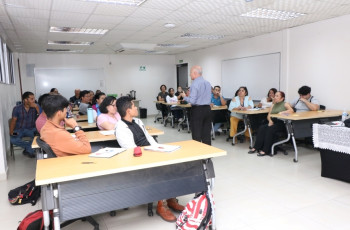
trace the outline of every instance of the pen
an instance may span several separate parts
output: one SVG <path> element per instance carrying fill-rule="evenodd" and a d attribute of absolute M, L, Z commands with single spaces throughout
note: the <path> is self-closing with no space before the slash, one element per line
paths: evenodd
<path fill-rule="evenodd" d="M 81 164 L 95 164 L 95 162 L 81 162 Z"/>

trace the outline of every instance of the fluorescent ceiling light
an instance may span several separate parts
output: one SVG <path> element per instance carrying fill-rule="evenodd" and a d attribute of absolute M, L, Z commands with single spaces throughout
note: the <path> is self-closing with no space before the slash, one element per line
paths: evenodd
<path fill-rule="evenodd" d="M 154 49 L 156 46 L 156 44 L 144 43 L 120 43 L 121 47 L 125 49 L 143 50 L 154 50 Z"/>
<path fill-rule="evenodd" d="M 145 53 L 150 54 L 163 54 L 169 52 L 167 51 L 145 51 Z"/>
<path fill-rule="evenodd" d="M 89 2 L 90 2 L 107 3 L 121 5 L 138 6 L 142 4 L 142 3 L 146 1 L 147 0 L 83 0 Z"/>
<path fill-rule="evenodd" d="M 80 53 L 84 51 L 85 50 L 77 50 L 63 49 L 48 49 L 45 51 L 50 52 L 60 52 L 75 53 Z"/>
<path fill-rule="evenodd" d="M 66 41 L 48 41 L 48 44 L 51 45 L 92 45 L 95 43 L 93 42 L 82 42 Z"/>
<path fill-rule="evenodd" d="M 185 48 L 191 45 L 181 44 L 157 44 L 157 47 L 161 47 L 168 48 L 166 47 L 173 48 Z"/>
<path fill-rule="evenodd" d="M 183 38 L 189 38 L 206 39 L 213 40 L 220 39 L 224 38 L 224 35 L 208 35 L 198 34 L 190 33 L 186 33 L 180 36 Z"/>
<path fill-rule="evenodd" d="M 271 19 L 278 20 L 286 20 L 296 18 L 304 15 L 306 14 L 295 12 L 283 11 L 260 8 L 258 8 L 254 10 L 243 14 L 241 14 L 241 16 L 257 18 Z"/>
<path fill-rule="evenodd" d="M 89 34 L 93 34 L 102 35 L 104 34 L 109 30 L 105 29 L 94 29 L 82 28 L 64 27 L 50 27 L 50 32 L 54 32 L 71 33 L 76 33 Z"/>

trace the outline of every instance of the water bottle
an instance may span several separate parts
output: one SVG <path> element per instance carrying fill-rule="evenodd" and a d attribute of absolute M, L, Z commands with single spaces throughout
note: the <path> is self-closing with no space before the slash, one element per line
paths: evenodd
<path fill-rule="evenodd" d="M 346 119 L 348 115 L 345 109 L 344 110 L 342 114 L 342 121 L 343 123 Z"/>
<path fill-rule="evenodd" d="M 87 110 L 88 123 L 93 123 L 94 122 L 93 115 L 93 110 L 90 106 Z"/>

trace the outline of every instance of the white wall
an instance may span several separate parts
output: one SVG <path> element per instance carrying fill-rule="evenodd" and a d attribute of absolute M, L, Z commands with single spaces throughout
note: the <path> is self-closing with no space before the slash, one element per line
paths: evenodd
<path fill-rule="evenodd" d="M 17 60 L 17 56 L 15 53 L 14 58 L 15 64 L 15 68 L 16 84 L 12 85 L 0 84 L 0 96 L 1 94 L 0 106 L 1 110 L 0 115 L 0 180 L 3 180 L 7 178 L 7 172 L 8 168 L 7 163 L 7 157 L 6 152 L 9 151 L 10 141 L 8 121 L 12 114 L 12 110 L 16 102 L 21 100 L 20 89 L 19 84 Z"/>
<path fill-rule="evenodd" d="M 281 61 L 281 90 L 285 91 L 287 95 L 287 102 L 298 96 L 297 91 L 300 86 L 305 85 L 309 85 L 312 89 L 312 94 L 319 98 L 321 104 L 326 105 L 330 109 L 346 109 L 350 110 L 350 98 L 346 95 L 350 82 L 350 65 L 347 63 L 350 59 L 350 30 L 346 28 L 350 25 L 350 15 L 344 16 L 315 23 L 269 34 L 242 40 L 194 52 L 176 55 L 176 62 L 182 60 L 190 66 L 197 64 L 203 66 L 203 76 L 210 81 L 212 85 L 221 84 L 221 64 L 222 60 L 277 52 L 281 52 L 282 56 Z"/>
<path fill-rule="evenodd" d="M 156 114 L 156 108 L 154 102 L 158 93 L 161 84 L 165 84 L 169 87 L 176 87 L 176 68 L 174 56 L 170 55 L 150 56 L 152 55 L 98 55 L 76 54 L 20 54 L 21 64 L 21 70 L 23 78 L 25 90 L 30 90 L 35 91 L 35 86 L 34 77 L 26 77 L 26 64 L 35 64 L 35 68 L 103 68 L 105 72 L 107 93 L 117 93 L 119 97 L 121 93 L 125 95 L 132 90 L 136 90 L 136 95 L 137 99 L 141 100 L 140 106 L 148 109 L 148 114 Z M 139 71 L 139 66 L 146 66 L 146 71 Z M 74 92 L 71 93 L 73 97 Z"/>

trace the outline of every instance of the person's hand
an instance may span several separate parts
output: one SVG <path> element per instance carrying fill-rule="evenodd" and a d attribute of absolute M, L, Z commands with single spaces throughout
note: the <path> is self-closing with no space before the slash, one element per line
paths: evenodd
<path fill-rule="evenodd" d="M 186 97 L 186 95 L 183 91 L 180 95 L 182 96 L 182 98 Z"/>
<path fill-rule="evenodd" d="M 34 102 L 31 102 L 29 106 L 35 108 L 39 107 L 37 106 L 39 105 Z"/>
<path fill-rule="evenodd" d="M 212 102 L 210 105 L 211 109 L 214 105 Z"/>
<path fill-rule="evenodd" d="M 247 111 L 247 108 L 245 107 L 241 107 L 242 112 L 243 111 Z"/>
<path fill-rule="evenodd" d="M 77 126 L 78 126 L 78 125 L 75 119 L 71 118 L 65 118 L 64 121 L 66 125 L 67 126 L 71 128 L 73 128 Z"/>
<path fill-rule="evenodd" d="M 274 124 L 272 120 L 270 122 L 269 120 L 268 126 L 272 126 Z"/>
<path fill-rule="evenodd" d="M 304 98 L 300 97 L 300 99 L 299 100 L 305 103 L 308 101 Z"/>

